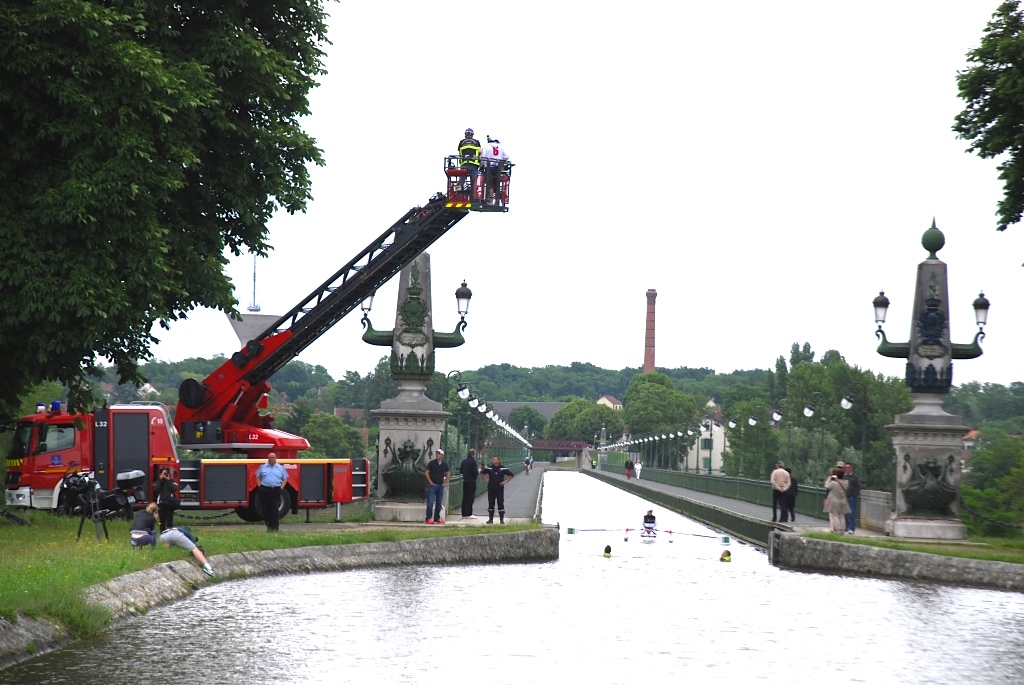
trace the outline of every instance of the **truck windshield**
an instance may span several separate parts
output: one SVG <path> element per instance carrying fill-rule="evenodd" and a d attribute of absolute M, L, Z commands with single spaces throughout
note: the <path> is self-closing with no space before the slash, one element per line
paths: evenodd
<path fill-rule="evenodd" d="M 29 443 L 31 436 L 33 424 L 30 422 L 18 422 L 16 427 L 8 454 L 8 458 L 12 459 L 21 458 L 28 456 Z"/>

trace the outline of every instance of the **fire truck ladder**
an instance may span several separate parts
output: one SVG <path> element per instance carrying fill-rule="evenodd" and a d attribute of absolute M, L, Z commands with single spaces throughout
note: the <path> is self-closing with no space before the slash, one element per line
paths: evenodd
<path fill-rule="evenodd" d="M 259 341 L 286 330 L 293 335 L 280 348 L 257 363 L 245 373 L 244 379 L 251 385 L 266 381 L 418 256 L 468 214 L 467 210 L 446 207 L 446 196 L 437 192 L 425 206 L 412 208 L 405 215 L 306 298 L 259 335 L 255 341 L 250 341 L 243 350 L 232 356 L 233 363 L 240 368 L 260 353 Z"/>

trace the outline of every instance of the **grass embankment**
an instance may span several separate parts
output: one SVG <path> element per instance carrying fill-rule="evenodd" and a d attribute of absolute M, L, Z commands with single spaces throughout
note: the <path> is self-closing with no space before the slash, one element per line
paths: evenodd
<path fill-rule="evenodd" d="M 162 547 L 133 550 L 128 543 L 130 523 L 126 521 L 107 521 L 110 541 L 97 542 L 92 522 L 87 520 L 80 540 L 75 541 L 79 519 L 60 518 L 46 512 L 31 512 L 24 516 L 34 525 L 17 526 L 0 519 L 0 539 L 4 548 L 0 565 L 0 616 L 12 620 L 19 614 L 50 617 L 68 627 L 77 638 L 92 635 L 103 629 L 110 620 L 105 609 L 89 605 L 84 599 L 86 588 L 91 585 L 170 561 L 193 558 L 180 549 Z M 182 519 L 181 524 L 188 524 L 200 539 L 200 544 L 209 556 L 238 552 L 316 546 L 377 542 L 515 531 L 532 528 L 537 525 L 510 525 L 499 528 L 450 526 L 397 528 L 342 526 L 311 528 L 307 530 L 286 529 L 269 535 L 262 524 L 216 525 Z M 305 523 L 303 514 L 283 518 L 283 523 Z M 327 521 L 334 521 L 332 511 Z"/>
<path fill-rule="evenodd" d="M 807 537 L 853 544 L 867 545 L 888 549 L 919 552 L 945 556 L 990 561 L 996 561 L 1020 564 L 1024 564 L 1024 539 L 987 538 L 977 538 L 973 537 L 966 541 L 951 544 L 897 541 L 890 538 L 862 538 L 826 533 L 804 533 Z"/>

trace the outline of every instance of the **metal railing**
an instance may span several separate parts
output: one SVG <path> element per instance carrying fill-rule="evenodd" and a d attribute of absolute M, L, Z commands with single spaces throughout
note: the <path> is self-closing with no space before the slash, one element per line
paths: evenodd
<path fill-rule="evenodd" d="M 651 468 L 645 466 L 642 470 L 642 479 L 768 507 L 772 507 L 772 489 L 768 481 L 755 480 L 743 478 L 711 475 Z M 823 519 L 827 519 L 827 514 L 822 512 L 822 502 L 827 493 L 824 487 L 800 484 L 796 504 L 796 512 L 804 516 Z M 603 463 L 599 465 L 600 471 L 623 474 L 621 465 Z"/>

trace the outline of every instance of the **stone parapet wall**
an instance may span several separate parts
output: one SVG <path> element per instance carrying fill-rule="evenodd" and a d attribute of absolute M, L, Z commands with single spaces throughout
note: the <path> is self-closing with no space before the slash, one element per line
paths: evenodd
<path fill-rule="evenodd" d="M 892 513 L 892 497 L 891 493 L 884 491 L 862 490 L 860 495 L 859 526 L 877 531 L 884 532 Z"/>
<path fill-rule="evenodd" d="M 558 560 L 560 531 L 552 526 L 535 530 L 389 542 L 310 547 L 217 555 L 209 559 L 222 580 L 269 575 L 326 572 L 378 567 L 406 565 L 501 563 L 528 563 Z M 88 600 L 109 609 L 113 623 L 187 597 L 210 581 L 195 564 L 185 560 L 179 560 L 113 579 L 88 588 Z M 19 616 L 15 622 L 0 618 L 0 668 L 60 647 L 71 642 L 70 632 L 61 625 L 46 619 Z"/>
<path fill-rule="evenodd" d="M 803 537 L 796 533 L 773 531 L 769 539 L 769 561 L 774 565 L 785 569 L 815 572 L 850 574 L 894 579 L 930 581 L 1020 592 L 1024 590 L 1024 565 L 1001 562 L 977 560 L 882 548 L 865 545 L 842 543 Z"/>

